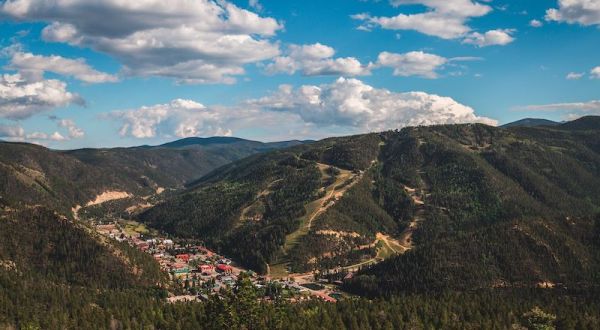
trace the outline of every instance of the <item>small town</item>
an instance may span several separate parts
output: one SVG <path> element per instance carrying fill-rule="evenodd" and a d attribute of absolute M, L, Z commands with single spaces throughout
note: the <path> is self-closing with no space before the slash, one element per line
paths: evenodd
<path fill-rule="evenodd" d="M 172 303 L 179 302 L 208 300 L 211 296 L 218 295 L 224 288 L 233 288 L 239 277 L 244 276 L 248 277 L 256 288 L 263 292 L 262 299 L 266 301 L 278 299 L 284 299 L 289 302 L 297 302 L 316 299 L 334 303 L 342 297 L 341 293 L 335 290 L 335 286 L 327 284 L 325 280 L 318 281 L 323 283 L 314 283 L 314 277 L 305 275 L 297 278 L 291 277 L 286 280 L 272 279 L 267 276 L 261 276 L 254 272 L 240 267 L 231 260 L 210 250 L 203 245 L 181 244 L 175 240 L 151 234 L 143 234 L 129 230 L 125 230 L 125 225 L 117 220 L 95 224 L 95 229 L 100 234 L 120 242 L 124 242 L 152 256 L 160 265 L 162 270 L 168 273 L 172 289 L 167 300 Z"/>

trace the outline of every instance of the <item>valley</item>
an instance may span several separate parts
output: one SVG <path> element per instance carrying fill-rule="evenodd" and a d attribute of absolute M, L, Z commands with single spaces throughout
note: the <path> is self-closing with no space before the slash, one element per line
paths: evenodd
<path fill-rule="evenodd" d="M 103 308 L 94 309 L 82 302 L 73 313 L 86 313 L 132 321 L 121 304 L 134 304 L 136 312 L 155 325 L 154 314 L 171 309 L 195 315 L 194 321 L 212 322 L 201 315 L 221 315 L 231 307 L 242 316 L 249 306 L 265 313 L 280 313 L 281 317 L 308 317 L 303 311 L 318 305 L 319 315 L 350 315 L 346 309 L 369 309 L 362 302 L 383 298 L 382 308 L 390 308 L 399 314 L 406 313 L 406 300 L 423 309 L 432 306 L 446 310 L 481 310 L 468 304 L 472 301 L 518 311 L 523 314 L 538 304 L 562 317 L 563 306 L 575 306 L 582 311 L 597 306 L 597 300 L 584 292 L 595 292 L 599 280 L 600 194 L 600 140 L 596 129 L 589 130 L 591 118 L 556 126 L 497 128 L 480 125 L 458 125 L 410 128 L 374 134 L 329 139 L 256 153 L 175 185 L 156 179 L 137 181 L 145 167 L 111 175 L 105 160 L 75 160 L 67 151 L 58 156 L 38 147 L 8 145 L 9 149 L 37 151 L 19 153 L 20 165 L 5 166 L 0 221 L 5 237 L 0 246 L 0 281 L 36 308 L 50 304 L 65 316 L 63 304 L 51 303 L 54 289 L 73 301 L 85 299 Z M 100 187 L 88 179 L 57 184 L 57 164 L 68 164 L 80 171 L 104 180 Z M 487 314 L 493 319 L 504 314 L 505 309 Z M 26 287 L 39 286 L 37 299 Z M 87 151 L 94 157 L 114 152 Z M 52 162 L 42 163 L 37 154 L 44 154 Z M 0 148 L 0 161 L 10 162 Z M 569 314 L 588 321 L 587 314 Z M 23 190 L 32 193 L 16 200 Z M 19 249 L 25 241 L 32 249 Z M 514 316 L 505 322 L 518 322 Z"/>

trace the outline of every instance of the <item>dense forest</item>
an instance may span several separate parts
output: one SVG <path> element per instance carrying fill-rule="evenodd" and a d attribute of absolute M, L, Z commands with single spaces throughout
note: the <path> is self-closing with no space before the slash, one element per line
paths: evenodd
<path fill-rule="evenodd" d="M 199 179 L 190 178 L 185 190 L 165 196 L 165 201 L 138 216 L 143 222 L 180 238 L 200 238 L 209 245 L 264 274 L 274 262 L 284 262 L 295 271 L 329 270 L 375 258 L 379 263 L 366 265 L 341 285 L 351 295 L 334 304 L 316 301 L 289 304 L 267 288 L 255 288 L 243 276 L 228 292 L 202 303 L 168 303 L 165 276 L 151 257 L 127 245 L 109 241 L 96 234 L 84 221 L 73 219 L 65 208 L 93 193 L 77 186 L 86 183 L 67 173 L 94 178 L 99 160 L 80 160 L 71 155 L 25 145 L 27 152 L 10 154 L 25 146 L 13 143 L 0 149 L 4 189 L 13 193 L 0 198 L 0 328 L 19 329 L 223 329 L 509 329 L 600 329 L 600 122 L 595 116 L 555 126 L 496 128 L 483 125 L 454 125 L 408 128 L 398 131 L 330 139 L 254 155 L 221 167 Z M 398 239 L 413 227 L 411 246 L 402 253 L 383 256 L 375 241 L 379 235 Z M 186 152 L 193 140 L 167 147 Z M 60 167 L 71 182 L 57 185 Z M 116 168 L 123 165 L 104 159 Z M 39 166 L 44 156 L 50 160 Z"/>
<path fill-rule="evenodd" d="M 231 162 L 258 153 L 299 144 L 302 142 L 296 141 L 276 143 L 264 143 L 231 138 L 215 138 L 211 139 L 187 139 L 173 142 L 164 146 L 103 149 L 84 149 L 69 151 L 58 151 L 31 144 L 0 142 L 0 197 L 14 204 L 42 204 L 67 214 L 76 205 L 84 205 L 103 192 L 109 190 L 126 192 L 139 197 L 154 194 L 158 188 L 181 188 L 186 183 L 202 176 L 214 169 Z"/>
<path fill-rule="evenodd" d="M 267 272 L 267 264 L 286 262 L 293 272 L 332 269 L 362 263 L 370 259 L 389 259 L 389 252 L 383 256 L 377 234 L 399 237 L 415 217 L 416 206 L 407 189 L 421 191 L 424 203 L 423 220 L 411 236 L 416 248 L 364 272 L 347 283 L 346 288 L 356 293 L 377 295 L 387 292 L 418 292 L 450 287 L 460 289 L 524 286 L 529 287 L 545 283 L 556 285 L 597 285 L 600 257 L 593 241 L 594 218 L 600 211 L 600 135 L 593 129 L 596 118 L 590 117 L 558 126 L 496 128 L 483 125 L 453 125 L 410 128 L 378 134 L 329 139 L 276 152 L 254 156 L 226 166 L 191 184 L 188 190 L 143 214 L 141 220 L 173 234 L 200 238 L 259 272 Z M 340 199 L 326 201 L 323 212 L 314 212 L 314 205 L 336 178 L 341 178 L 341 170 L 356 182 L 344 182 L 333 188 L 334 192 L 350 186 Z M 310 212 L 316 215 L 304 233 L 289 242 Z"/>
<path fill-rule="evenodd" d="M 600 252 L 597 239 L 597 216 L 600 212 L 600 135 L 597 130 L 571 129 L 567 127 L 587 126 L 584 119 L 565 127 L 551 128 L 518 128 L 507 130 L 478 125 L 463 125 L 410 129 L 387 134 L 387 142 L 382 155 L 384 164 L 396 164 L 395 159 L 403 160 L 383 174 L 406 184 L 419 184 L 414 177 L 420 171 L 421 187 L 428 190 L 426 218 L 414 236 L 417 248 L 365 270 L 346 284 L 347 289 L 357 293 L 373 295 L 391 295 L 395 293 L 437 291 L 450 288 L 461 290 L 495 287 L 530 287 L 546 284 L 563 287 L 597 287 L 600 283 Z M 402 174 L 394 175 L 394 169 L 399 169 Z M 406 149 L 407 144 L 420 146 Z"/>
<path fill-rule="evenodd" d="M 366 169 L 378 153 L 377 146 L 380 141 L 377 135 L 370 135 L 344 138 L 337 141 L 332 139 L 265 154 L 256 155 L 224 167 L 189 185 L 189 189 L 140 215 L 140 219 L 154 227 L 180 237 L 203 239 L 211 246 L 238 259 L 245 265 L 260 272 L 266 272 L 268 263 L 272 262 L 277 255 L 287 236 L 300 226 L 300 218 L 306 214 L 305 205 L 310 201 L 318 198 L 323 184 L 318 164 L 326 164 L 352 170 Z M 249 211 L 254 216 L 247 216 Z"/>

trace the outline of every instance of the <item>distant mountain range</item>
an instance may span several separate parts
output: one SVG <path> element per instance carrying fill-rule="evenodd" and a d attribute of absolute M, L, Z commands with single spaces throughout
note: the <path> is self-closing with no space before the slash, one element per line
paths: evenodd
<path fill-rule="evenodd" d="M 48 205 L 65 211 L 76 205 L 82 205 L 105 191 L 123 191 L 139 196 L 153 195 L 158 189 L 181 188 L 185 183 L 198 178 L 221 166 L 253 154 L 304 143 L 297 141 L 266 143 L 226 137 L 205 138 L 196 138 L 185 139 L 158 146 L 146 146 L 126 148 L 84 149 L 65 151 L 55 151 L 33 144 L 0 142 L 0 196 L 7 201 Z"/>

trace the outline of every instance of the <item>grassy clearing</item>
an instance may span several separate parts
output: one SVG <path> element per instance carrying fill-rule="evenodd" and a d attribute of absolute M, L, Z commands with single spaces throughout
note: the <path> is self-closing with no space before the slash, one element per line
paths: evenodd
<path fill-rule="evenodd" d="M 123 225 L 124 230 L 127 235 L 134 236 L 139 234 L 144 235 L 150 235 L 155 233 L 151 230 L 145 225 L 144 224 L 129 220 L 124 220 L 120 221 L 120 223 L 122 227 Z"/>

